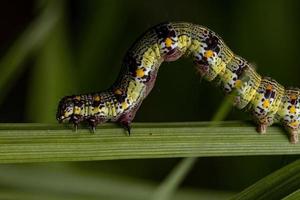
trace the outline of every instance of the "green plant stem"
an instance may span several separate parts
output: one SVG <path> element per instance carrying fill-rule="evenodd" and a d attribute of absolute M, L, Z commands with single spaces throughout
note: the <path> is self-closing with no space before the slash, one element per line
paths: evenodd
<path fill-rule="evenodd" d="M 132 132 L 131 136 L 127 136 L 125 130 L 114 124 L 106 124 L 97 127 L 97 131 L 92 135 L 87 127 L 81 128 L 76 133 L 71 130 L 71 126 L 36 124 L 0 124 L 0 163 L 35 162 L 58 161 L 103 160 L 114 159 L 149 158 L 172 157 L 224 156 L 255 155 L 271 155 L 300 154 L 300 144 L 293 145 L 289 143 L 286 134 L 278 127 L 270 127 L 267 135 L 260 135 L 256 133 L 253 125 L 240 122 L 214 122 L 214 127 L 210 127 L 210 122 L 182 122 L 180 123 L 134 123 L 132 127 Z"/>
<path fill-rule="evenodd" d="M 175 167 L 168 175 L 165 179 L 159 186 L 153 194 L 152 198 L 150 199 L 157 200 L 161 200 L 170 199 L 172 194 L 173 196 L 175 192 L 179 185 L 195 163 L 197 158 L 195 157 L 189 157 L 181 160 Z"/>
<path fill-rule="evenodd" d="M 197 161 L 197 157 L 186 157 L 188 158 L 183 158 L 172 170 L 165 179 L 158 187 L 156 191 L 153 194 L 153 195 L 152 199 L 167 200 L 172 198 L 173 197 L 176 190 L 180 184 L 196 162 Z M 231 108 L 233 95 L 228 95 L 230 96 L 225 97 L 223 101 L 215 114 L 212 119 L 210 126 L 214 126 L 214 123 L 217 123 L 225 118 Z"/>
<path fill-rule="evenodd" d="M 280 169 L 260 180 L 256 183 L 252 185 L 233 197 L 232 200 L 250 200 L 255 199 L 259 200 L 280 199 L 287 197 L 284 199 L 299 199 L 300 194 L 298 190 L 300 186 L 300 159 L 299 159 Z"/>
<path fill-rule="evenodd" d="M 300 198 L 300 189 L 298 189 L 298 190 L 287 196 L 288 197 L 283 198 L 283 200 L 299 200 Z"/>

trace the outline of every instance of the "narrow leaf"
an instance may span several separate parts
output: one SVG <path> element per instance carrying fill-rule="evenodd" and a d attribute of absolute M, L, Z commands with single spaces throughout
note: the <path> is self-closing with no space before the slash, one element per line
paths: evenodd
<path fill-rule="evenodd" d="M 232 199 L 237 200 L 239 199 L 244 200 L 256 199 L 258 200 L 281 199 L 291 193 L 300 188 L 300 160 L 298 160 L 278 170 L 257 182 L 232 198 Z M 294 197 L 299 195 L 299 191 L 290 196 L 289 198 L 293 199 Z"/>

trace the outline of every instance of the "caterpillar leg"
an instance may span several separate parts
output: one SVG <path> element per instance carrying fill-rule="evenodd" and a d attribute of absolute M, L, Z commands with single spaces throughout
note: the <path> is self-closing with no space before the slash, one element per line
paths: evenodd
<path fill-rule="evenodd" d="M 91 131 L 91 133 L 95 133 L 96 129 L 96 127 L 98 123 L 95 117 L 93 117 L 95 116 L 91 117 L 88 119 L 88 123 Z"/>
<path fill-rule="evenodd" d="M 127 121 L 121 121 L 120 124 L 127 132 L 130 137 L 131 131 L 131 125 L 130 127 L 131 122 Z"/>
<path fill-rule="evenodd" d="M 70 117 L 69 122 L 69 123 L 73 123 L 73 131 L 76 132 L 77 132 L 78 128 L 78 125 L 82 120 L 81 116 L 76 114 L 74 114 Z"/>
<path fill-rule="evenodd" d="M 296 88 L 285 89 L 285 93 L 282 99 L 282 103 L 279 110 L 278 110 L 277 114 L 281 120 L 281 122 L 289 134 L 290 140 L 290 142 L 294 144 L 298 142 L 298 131 L 300 127 L 300 89 Z"/>
<path fill-rule="evenodd" d="M 282 122 L 289 135 L 290 142 L 293 144 L 294 144 L 298 143 L 299 139 L 298 138 L 299 122 L 299 118 L 295 118 L 292 120 L 290 120 L 290 118 L 292 115 L 286 116 L 286 119 L 283 121 Z M 289 119 L 287 119 L 288 117 Z"/>
<path fill-rule="evenodd" d="M 294 144 L 298 143 L 299 139 L 298 138 L 298 128 L 293 127 L 289 126 L 285 126 L 285 128 L 287 131 L 289 135 L 289 139 L 292 144 Z M 267 127 L 271 125 L 273 123 L 271 122 L 267 123 L 262 123 L 258 124 L 257 128 L 257 132 L 259 132 L 261 134 L 266 134 L 267 132 Z"/>
<path fill-rule="evenodd" d="M 130 137 L 131 131 L 131 127 L 130 125 L 133 120 L 135 116 L 137 111 L 139 108 L 141 104 L 141 101 L 140 103 L 129 111 L 119 117 L 118 122 L 127 132 Z"/>
<path fill-rule="evenodd" d="M 292 144 L 294 144 L 298 143 L 299 139 L 298 138 L 298 130 L 287 128 L 287 130 L 289 134 L 289 139 Z"/>
<path fill-rule="evenodd" d="M 258 133 L 262 134 L 266 134 L 267 129 L 268 125 L 266 124 L 259 124 L 256 129 Z"/>
<path fill-rule="evenodd" d="M 274 120 L 273 121 L 273 116 L 268 116 L 263 118 L 259 120 L 258 119 L 257 125 L 258 123 L 257 128 L 258 129 L 256 129 L 258 133 L 262 134 L 266 134 L 267 132 L 267 128 L 273 124 Z"/>
<path fill-rule="evenodd" d="M 131 126 L 130 126 L 133 119 L 132 115 L 130 114 L 132 113 L 127 113 L 129 114 L 126 114 L 122 116 L 121 117 L 118 121 L 121 126 L 126 130 L 129 136 L 130 136 L 131 132 Z"/>
<path fill-rule="evenodd" d="M 256 94 L 255 94 L 253 99 L 251 102 L 251 107 L 252 113 L 254 117 L 258 124 L 257 131 L 262 134 L 265 134 L 267 130 L 267 127 L 272 125 L 275 119 L 276 115 L 277 112 L 281 104 L 281 100 L 284 94 L 284 88 L 274 80 L 270 78 L 266 77 L 264 78 L 263 78 L 260 84 Z"/>
<path fill-rule="evenodd" d="M 73 131 L 76 133 L 78 129 L 78 123 L 73 123 Z"/>
<path fill-rule="evenodd" d="M 130 137 L 131 131 L 131 126 L 130 126 L 133 119 L 137 110 L 137 109 L 132 110 L 134 111 L 130 111 L 121 116 L 118 120 L 118 122 L 127 132 Z"/>

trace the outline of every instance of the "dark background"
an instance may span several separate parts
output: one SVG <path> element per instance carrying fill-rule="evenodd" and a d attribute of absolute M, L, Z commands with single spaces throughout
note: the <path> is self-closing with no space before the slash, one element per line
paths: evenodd
<path fill-rule="evenodd" d="M 207 1 L 192 0 L 188 1 L 153 0 L 149 1 L 134 0 L 130 1 L 113 0 L 65 1 L 22 1 L 12 0 L 0 2 L 0 122 L 31 122 L 56 123 L 55 118 L 57 103 L 61 97 L 69 94 L 86 93 L 103 90 L 110 86 L 116 78 L 120 69 L 123 55 L 140 34 L 153 25 L 166 21 L 185 21 L 200 24 L 210 28 L 220 35 L 232 50 L 256 65 L 258 73 L 272 77 L 285 86 L 300 86 L 299 54 L 300 16 L 298 1 L 271 0 L 263 1 L 221 1 L 217 0 Z M 135 118 L 136 122 L 209 121 L 222 102 L 223 95 L 219 89 L 198 77 L 189 59 L 182 59 L 173 63 L 164 63 L 160 69 L 156 84 L 152 92 L 142 105 Z M 182 185 L 188 187 L 238 191 L 289 162 L 294 157 L 284 156 L 261 157 L 200 158 Z M 71 163 L 74 167 L 93 172 L 99 170 L 108 173 L 151 180 L 155 182 L 160 182 L 179 159 L 150 159 L 142 160 L 107 161 L 82 163 Z M 249 115 L 233 108 L 225 120 L 250 120 Z M 36 34 L 41 26 L 48 30 L 38 36 L 30 37 L 30 30 Z M 51 18 L 57 18 L 56 22 L 51 25 Z M 47 11 L 50 18 L 42 18 Z M 22 47 L 24 53 L 18 53 Z M 38 37 L 43 38 L 35 42 Z"/>

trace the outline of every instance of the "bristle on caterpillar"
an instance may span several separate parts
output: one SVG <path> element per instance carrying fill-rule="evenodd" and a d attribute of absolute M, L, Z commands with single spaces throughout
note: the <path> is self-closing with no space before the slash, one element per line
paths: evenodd
<path fill-rule="evenodd" d="M 82 95 L 76 95 L 64 97 L 59 104 L 57 114 L 57 120 L 60 122 L 72 122 L 76 128 L 80 122 L 88 122 L 93 131 L 98 123 L 99 124 L 109 121 L 118 122 L 130 133 L 130 125 L 134 117 L 142 102 L 147 96 L 154 86 L 159 66 L 165 61 L 174 61 L 185 55 L 189 55 L 193 58 L 196 70 L 201 77 L 209 81 L 218 79 L 221 87 L 227 95 L 230 93 L 235 95 L 233 103 L 238 109 L 246 108 L 252 115 L 257 125 L 258 132 L 262 133 L 266 133 L 267 127 L 272 125 L 275 121 L 282 124 L 289 134 L 291 143 L 298 143 L 298 132 L 300 124 L 300 90 L 297 88 L 286 89 L 274 80 L 267 77 L 262 77 L 257 73 L 252 65 L 240 56 L 234 54 L 217 34 L 210 30 L 204 27 L 190 23 L 178 22 L 180 23 L 163 23 L 151 28 L 142 35 L 133 45 L 126 54 L 122 65 L 122 69 L 117 80 L 108 90 L 97 93 Z"/>

